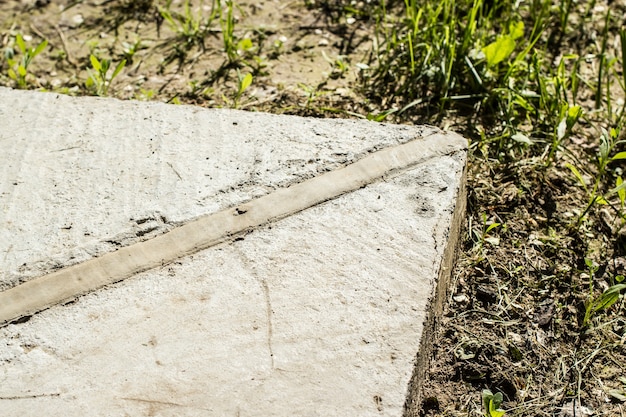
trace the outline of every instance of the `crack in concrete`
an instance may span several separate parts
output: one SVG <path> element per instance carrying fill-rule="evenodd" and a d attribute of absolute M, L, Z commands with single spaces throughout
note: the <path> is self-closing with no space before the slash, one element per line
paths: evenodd
<path fill-rule="evenodd" d="M 273 333 L 273 326 L 272 319 L 273 311 L 271 303 L 271 299 L 270 295 L 269 286 L 265 278 L 261 278 L 260 280 L 263 290 L 266 304 L 267 326 L 267 342 L 270 355 L 271 362 L 271 366 L 274 371 L 275 365 L 273 349 L 272 345 Z"/>
<path fill-rule="evenodd" d="M 213 410 L 205 408 L 186 405 L 184 404 L 177 403 L 165 401 L 146 399 L 142 398 L 124 397 L 120 397 L 122 400 L 138 402 L 147 404 L 152 405 L 159 405 L 163 406 L 176 407 L 187 408 L 206 411 L 213 411 Z"/>
<path fill-rule="evenodd" d="M 8 256 L 12 249 L 14 245 L 12 243 L 5 252 L 5 255 L 3 261 L 4 262 L 6 263 Z"/>
<path fill-rule="evenodd" d="M 183 179 L 179 173 L 170 162 L 166 162 L 167 164 L 172 170 L 178 178 L 180 180 L 182 180 Z"/>
<path fill-rule="evenodd" d="M 43 394 L 22 395 L 4 396 L 0 396 L 0 400 L 13 400 L 32 399 L 44 397 L 57 397 L 61 395 L 60 393 L 41 393 Z"/>
<path fill-rule="evenodd" d="M 266 310 L 267 330 L 267 344 L 272 370 L 276 370 L 273 348 L 273 324 L 272 319 L 273 311 L 270 294 L 269 286 L 266 279 L 259 276 L 259 275 L 254 267 L 250 265 L 251 261 L 241 249 L 235 246 L 235 250 L 238 254 L 247 270 L 251 273 L 259 284 L 263 292 L 264 296 Z"/>

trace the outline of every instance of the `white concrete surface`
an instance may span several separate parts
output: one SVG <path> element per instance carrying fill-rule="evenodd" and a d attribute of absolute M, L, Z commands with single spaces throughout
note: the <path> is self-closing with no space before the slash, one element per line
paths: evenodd
<path fill-rule="evenodd" d="M 69 304 L 53 306 L 25 321 L 0 327 L 0 416 L 292 416 L 397 416 L 414 411 L 407 396 L 415 391 L 416 364 L 424 364 L 423 346 L 434 315 L 430 309 L 444 284 L 463 206 L 462 191 L 465 145 L 461 138 L 431 128 L 383 125 L 367 122 L 311 119 L 169 105 L 64 96 L 0 89 L 0 127 L 0 156 L 0 289 L 6 291 L 37 278 L 164 234 L 203 216 L 238 206 L 361 160 L 376 151 L 412 141 L 424 145 L 417 163 L 398 169 L 364 187 L 225 239 L 221 243 L 82 296 Z"/>

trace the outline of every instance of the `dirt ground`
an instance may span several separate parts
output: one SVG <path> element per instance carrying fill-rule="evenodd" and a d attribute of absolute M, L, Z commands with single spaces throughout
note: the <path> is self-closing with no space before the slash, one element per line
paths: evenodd
<path fill-rule="evenodd" d="M 587 196 L 564 167 L 565 160 L 555 162 L 555 169 L 545 169 L 533 156 L 505 162 L 486 158 L 474 146 L 468 173 L 468 212 L 463 243 L 446 308 L 435 341 L 431 367 L 422 406 L 424 416 L 485 416 L 480 397 L 483 388 L 504 394 L 503 408 L 509 416 L 625 416 L 624 404 L 611 393 L 626 391 L 625 351 L 626 325 L 623 297 L 608 312 L 600 311 L 584 324 L 586 294 L 605 290 L 617 276 L 626 274 L 625 237 L 610 208 L 592 208 L 589 222 L 577 229 L 569 227 Z M 162 16 L 166 1 L 138 0 L 25 0 L 0 3 L 0 35 L 3 49 L 14 45 L 14 37 L 19 32 L 32 47 L 47 38 L 49 47 L 29 67 L 28 88 L 41 88 L 77 95 L 94 94 L 85 84 L 91 68 L 90 55 L 111 60 L 113 67 L 126 58 L 126 66 L 111 83 L 108 95 L 125 99 L 151 100 L 324 117 L 363 117 L 386 110 L 363 94 L 358 82 L 368 68 L 373 23 L 367 16 L 339 13 L 329 1 L 240 0 L 232 10 L 232 55 L 227 54 L 228 31 L 226 11 L 198 31 L 185 26 L 201 15 L 207 20 L 213 10 L 211 1 L 195 2 L 187 15 L 181 1 L 172 1 L 171 10 L 180 14 L 171 23 Z M 573 158 L 582 162 L 595 158 L 597 130 L 584 124 L 568 146 Z M 472 139 L 477 133 L 459 115 L 436 121 L 441 127 L 454 129 Z M 0 84 L 15 86 L 1 66 Z M 241 82 L 248 73 L 253 77 L 249 87 L 241 91 Z M 396 121 L 407 123 L 430 121 L 417 116 Z"/>
<path fill-rule="evenodd" d="M 89 75 L 87 69 L 91 68 L 89 55 L 111 59 L 114 65 L 126 58 L 126 67 L 112 83 L 109 95 L 124 99 L 158 100 L 215 107 L 222 106 L 285 113 L 314 114 L 322 107 L 332 107 L 336 100 L 343 111 L 351 109 L 347 102 L 357 100 L 348 87 L 358 74 L 358 68 L 340 69 L 337 60 L 366 58 L 368 32 L 359 24 L 335 21 L 323 11 L 308 8 L 300 2 L 284 1 L 237 2 L 233 12 L 236 42 L 249 38 L 250 44 L 237 49 L 236 62 L 230 62 L 224 51 L 223 29 L 216 19 L 202 36 L 188 37 L 179 31 L 179 20 L 174 27 L 160 15 L 157 3 L 150 0 L 132 1 L 105 1 L 72 1 L 29 1 L 0 3 L 5 46 L 11 33 L 19 32 L 33 38 L 33 44 L 45 39 L 49 40 L 49 52 L 38 57 L 32 86 L 75 94 L 89 94 L 84 84 Z M 243 75 L 251 72 L 254 81 L 235 106 L 233 99 L 237 94 L 237 70 Z M 203 16 L 207 20 L 213 8 L 209 0 L 191 10 L 194 19 Z M 185 14 L 180 0 L 172 3 L 172 10 Z"/>

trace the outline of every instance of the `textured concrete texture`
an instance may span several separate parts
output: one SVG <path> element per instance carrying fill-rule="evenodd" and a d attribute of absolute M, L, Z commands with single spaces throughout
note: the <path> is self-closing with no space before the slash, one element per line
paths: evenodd
<path fill-rule="evenodd" d="M 0 305 L 0 414 L 10 416 L 292 416 L 397 416 L 414 414 L 419 406 L 419 384 L 428 359 L 428 339 L 445 293 L 464 204 L 463 184 L 466 144 L 459 136 L 428 127 L 399 126 L 360 121 L 325 120 L 107 99 L 69 97 L 53 94 L 0 89 Z"/>

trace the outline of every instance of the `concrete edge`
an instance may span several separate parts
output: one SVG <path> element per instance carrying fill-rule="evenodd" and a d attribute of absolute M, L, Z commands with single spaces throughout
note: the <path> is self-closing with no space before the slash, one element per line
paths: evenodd
<path fill-rule="evenodd" d="M 460 181 L 456 196 L 456 204 L 449 229 L 447 242 L 439 269 L 434 294 L 429 303 L 427 310 L 427 314 L 420 342 L 420 348 L 417 354 L 414 370 L 408 388 L 403 417 L 417 417 L 421 415 L 423 399 L 423 388 L 430 365 L 433 349 L 433 340 L 439 330 L 444 309 L 446 302 L 453 273 L 462 241 L 461 237 L 467 205 L 467 190 L 465 181 Z M 461 178 L 465 178 L 468 166 L 464 160 L 464 168 Z"/>
<path fill-rule="evenodd" d="M 311 207 L 363 187 L 379 179 L 397 174 L 435 157 L 456 153 L 466 148 L 466 141 L 457 134 L 446 132 L 436 132 L 400 145 L 389 147 L 373 153 L 349 165 L 277 191 L 244 204 L 199 218 L 152 239 L 134 244 L 104 255 L 31 280 L 0 293 L 0 327 L 16 321 L 22 321 L 35 313 L 102 287 L 125 279 L 144 271 L 167 264 L 179 258 L 192 254 L 269 223 L 274 222 Z"/>

